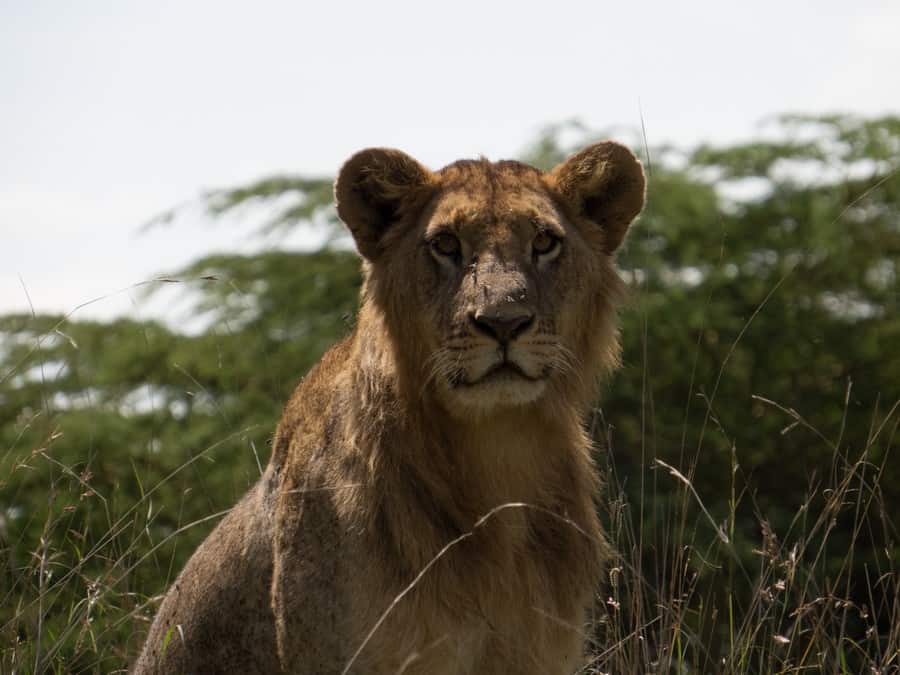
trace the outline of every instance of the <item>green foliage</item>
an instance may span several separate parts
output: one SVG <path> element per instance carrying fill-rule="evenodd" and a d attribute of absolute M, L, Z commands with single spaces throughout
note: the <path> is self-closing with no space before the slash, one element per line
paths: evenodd
<path fill-rule="evenodd" d="M 336 213 L 333 207 L 332 187 L 333 181 L 329 179 L 273 176 L 243 187 L 233 188 L 211 193 L 208 197 L 209 210 L 213 215 L 220 216 L 239 207 L 275 198 L 287 202 L 281 205 L 274 217 L 269 218 L 260 229 L 263 234 L 285 230 L 300 224 L 322 222 L 333 225 L 338 223 Z"/>
<path fill-rule="evenodd" d="M 619 261 L 634 290 L 623 319 L 624 367 L 607 387 L 594 425 L 609 486 L 602 511 L 619 555 L 594 628 L 599 640 L 596 670 L 618 672 L 773 672 L 802 667 L 849 672 L 897 664 L 898 652 L 897 514 L 900 510 L 900 469 L 891 456 L 900 417 L 900 293 L 900 118 L 782 117 L 766 138 L 729 147 L 639 149 L 650 167 L 648 203 Z M 251 256 L 209 256 L 169 277 L 189 308 L 191 332 L 152 321 L 95 322 L 55 316 L 0 316 L 0 661 L 0 670 L 109 671 L 133 656 L 160 593 L 215 521 L 258 476 L 279 410 L 297 380 L 351 324 L 360 285 L 357 257 L 330 248 L 316 253 L 272 252 Z M 249 186 L 210 194 L 212 213 L 274 203 L 263 230 L 335 223 L 328 180 L 273 176 Z M 575 122 L 548 128 L 525 158 L 546 169 L 595 136 Z"/>

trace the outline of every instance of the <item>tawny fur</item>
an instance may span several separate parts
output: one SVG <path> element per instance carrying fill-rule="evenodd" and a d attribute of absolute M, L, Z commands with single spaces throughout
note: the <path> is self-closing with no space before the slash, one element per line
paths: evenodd
<path fill-rule="evenodd" d="M 259 482 L 198 549 L 163 600 L 134 673 L 391 673 L 426 674 L 574 673 L 583 665 L 586 614 L 600 579 L 605 550 L 594 502 L 598 489 L 590 440 L 582 429 L 600 380 L 619 359 L 615 315 L 623 291 L 612 257 L 643 203 L 644 178 L 638 161 L 621 145 L 603 143 L 591 146 L 547 174 L 517 162 L 462 161 L 433 173 L 399 151 L 372 149 L 357 154 L 344 165 L 335 187 L 338 209 L 364 257 L 365 281 L 357 327 L 302 380 L 287 405 L 275 435 L 271 460 Z M 511 320 L 520 321 L 512 337 L 499 333 Z"/>

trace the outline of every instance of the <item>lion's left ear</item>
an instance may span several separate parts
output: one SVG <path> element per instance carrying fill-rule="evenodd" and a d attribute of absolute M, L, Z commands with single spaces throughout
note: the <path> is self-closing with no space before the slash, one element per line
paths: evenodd
<path fill-rule="evenodd" d="M 419 203 L 428 192 L 433 182 L 433 174 L 411 157 L 396 149 L 371 148 L 356 153 L 342 167 L 335 183 L 335 199 L 339 216 L 351 231 L 359 251 L 365 258 L 374 261 L 382 250 L 382 239 L 388 229 Z"/>
<path fill-rule="evenodd" d="M 606 253 L 611 254 L 621 245 L 630 224 L 643 208 L 645 192 L 645 179 L 641 164 L 630 150 L 618 143 L 607 141 L 589 146 L 553 169 L 547 177 L 552 188 L 573 208 L 574 212 L 598 225 L 603 234 L 602 247 Z"/>

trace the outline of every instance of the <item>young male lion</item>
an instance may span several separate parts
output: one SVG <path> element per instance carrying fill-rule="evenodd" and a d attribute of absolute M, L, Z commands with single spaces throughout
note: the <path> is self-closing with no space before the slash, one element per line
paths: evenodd
<path fill-rule="evenodd" d="M 264 475 L 199 548 L 164 599 L 136 666 L 135 673 L 292 673 L 523 674 L 574 673 L 582 664 L 586 614 L 600 576 L 605 549 L 593 500 L 598 487 L 584 424 L 598 381 L 618 360 L 615 314 L 623 286 L 613 267 L 614 254 L 644 202 L 644 176 L 639 162 L 625 147 L 609 142 L 589 146 L 547 174 L 518 162 L 461 161 L 433 173 L 399 150 L 369 149 L 355 155 L 343 166 L 335 186 L 338 214 L 351 230 L 364 261 L 365 281 L 357 327 L 306 376 L 288 402 L 274 439 L 272 457 Z"/>

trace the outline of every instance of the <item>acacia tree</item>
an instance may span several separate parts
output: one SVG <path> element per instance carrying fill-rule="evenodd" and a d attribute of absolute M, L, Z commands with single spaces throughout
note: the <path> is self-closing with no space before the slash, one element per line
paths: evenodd
<path fill-rule="evenodd" d="M 900 471 L 890 457 L 900 416 L 900 318 L 897 279 L 900 256 L 900 118 L 782 117 L 763 141 L 689 149 L 636 147 L 649 170 L 648 204 L 619 259 L 634 292 L 623 317 L 624 367 L 607 387 L 592 424 L 609 486 L 602 508 L 624 580 L 609 587 L 595 629 L 603 644 L 623 645 L 618 651 L 601 650 L 595 667 L 616 672 L 689 664 L 698 672 L 722 668 L 763 672 L 812 663 L 810 652 L 874 667 L 887 662 L 897 642 L 896 515 L 900 507 Z M 360 282 L 357 258 L 338 243 L 321 251 L 209 256 L 167 275 L 207 328 L 191 335 L 158 321 L 89 322 L 72 316 L 0 316 L 0 547 L 4 562 L 0 587 L 0 670 L 58 668 L 73 672 L 119 668 L 136 650 L 154 601 L 217 519 L 260 474 L 279 410 L 297 380 L 352 323 Z M 278 176 L 206 197 L 213 214 L 267 202 L 278 208 L 260 227 L 267 232 L 312 226 L 338 229 L 328 178 Z M 596 136 L 586 128 L 550 127 L 524 155 L 526 160 L 547 168 Z M 809 600 L 818 597 L 849 602 L 840 611 L 814 613 Z"/>

